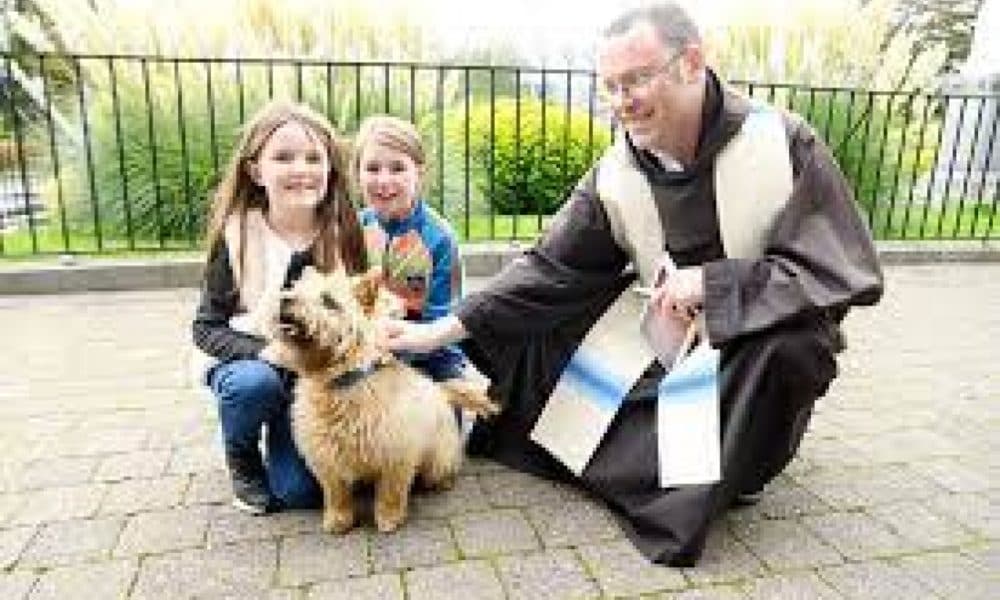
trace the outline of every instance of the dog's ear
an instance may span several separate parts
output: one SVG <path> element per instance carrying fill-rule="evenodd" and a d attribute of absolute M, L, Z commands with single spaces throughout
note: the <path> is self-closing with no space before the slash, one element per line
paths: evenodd
<path fill-rule="evenodd" d="M 371 317 L 374 313 L 379 292 L 382 282 L 382 272 L 378 269 L 372 269 L 365 273 L 354 278 L 353 287 L 353 292 L 361 307 L 366 316 Z"/>

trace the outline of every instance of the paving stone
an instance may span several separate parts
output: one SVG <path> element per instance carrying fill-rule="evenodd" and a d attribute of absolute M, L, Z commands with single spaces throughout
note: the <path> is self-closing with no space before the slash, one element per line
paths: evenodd
<path fill-rule="evenodd" d="M 490 505 L 482 485 L 477 476 L 471 475 L 457 477 L 454 488 L 446 491 L 422 491 L 412 496 L 410 505 L 411 519 L 434 518 L 445 518 L 466 512 L 486 510 Z"/>
<path fill-rule="evenodd" d="M 209 515 L 207 510 L 201 507 L 141 513 L 130 517 L 114 551 L 114 556 L 128 556 L 201 546 L 205 543 L 205 539 Z"/>
<path fill-rule="evenodd" d="M 682 570 L 684 574 L 697 585 L 727 582 L 758 576 L 763 572 L 763 565 L 759 559 L 751 553 L 743 543 L 736 539 L 725 523 L 718 523 L 710 529 L 702 556 L 695 567 Z"/>
<path fill-rule="evenodd" d="M 896 554 L 913 549 L 905 541 L 895 534 L 879 521 L 864 513 L 833 513 L 825 515 L 806 517 L 802 519 L 803 524 L 817 534 L 821 539 L 835 548 L 845 557 L 856 560 Z"/>
<path fill-rule="evenodd" d="M 955 553 L 932 553 L 900 559 L 900 567 L 908 576 L 917 580 L 943 597 L 967 600 L 990 600 L 996 598 L 1000 589 L 1000 583 L 998 579 L 998 572 L 968 557 Z"/>
<path fill-rule="evenodd" d="M 996 481 L 991 481 L 989 474 L 982 468 L 977 468 L 956 459 L 937 459 L 932 461 L 927 461 L 914 465 L 915 469 L 941 487 L 953 493 L 960 493 L 983 492 L 997 485 Z"/>
<path fill-rule="evenodd" d="M 111 428 L 99 430 L 79 429 L 67 435 L 64 439 L 60 439 L 57 448 L 58 455 L 65 456 L 90 456 L 123 453 L 141 450 L 145 449 L 149 435 L 147 430 L 143 429 L 121 428 Z M 125 382 L 115 382 L 115 387 L 124 386 Z M 88 384 L 87 389 L 94 388 L 93 384 Z"/>
<path fill-rule="evenodd" d="M 85 518 L 95 514 L 106 491 L 104 484 L 90 484 L 81 486 L 50 488 L 25 493 L 20 508 L 9 521 L 14 524 L 37 524 L 45 522 Z"/>
<path fill-rule="evenodd" d="M 25 501 L 25 494 L 5 493 L 0 495 L 0 526 L 4 526 L 21 507 Z"/>
<path fill-rule="evenodd" d="M 400 573 L 384 573 L 367 577 L 354 578 L 332 582 L 326 582 L 315 585 L 308 594 L 308 600 L 404 600 L 404 597 Z"/>
<path fill-rule="evenodd" d="M 41 576 L 29 596 L 30 600 L 57 600 L 85 596 L 91 598 L 122 598 L 126 596 L 137 571 L 137 563 L 131 559 L 114 561 L 83 564 L 56 568 L 48 571 Z"/>
<path fill-rule="evenodd" d="M 165 450 L 156 450 L 154 451 L 139 451 L 130 453 L 114 454 L 102 457 L 93 477 L 95 480 L 108 482 L 135 479 L 144 479 L 160 477 L 164 474 L 170 457 L 170 452 Z"/>
<path fill-rule="evenodd" d="M 1000 536 L 1000 517 L 996 508 L 996 502 L 991 503 L 990 499 L 985 495 L 973 494 L 943 494 L 927 502 L 929 508 L 958 522 L 980 535 L 996 538 Z"/>
<path fill-rule="evenodd" d="M 171 508 L 180 504 L 186 488 L 189 483 L 187 476 L 169 476 L 155 479 L 141 479 L 122 481 L 108 484 L 108 492 L 104 499 L 99 512 L 103 514 L 132 514 L 142 511 Z"/>
<path fill-rule="evenodd" d="M 813 571 L 801 571 L 793 573 L 780 574 L 750 581 L 746 586 L 746 597 L 751 600 L 835 600 L 840 598 L 839 594 L 823 581 Z"/>
<path fill-rule="evenodd" d="M 474 475 L 508 471 L 509 469 L 496 461 L 479 457 L 474 457 L 468 456 L 465 460 L 462 467 L 462 473 Z"/>
<path fill-rule="evenodd" d="M 265 597 L 275 576 L 277 561 L 276 541 L 255 541 L 204 549 L 200 548 L 147 557 L 143 559 L 131 598 L 135 600 L 161 600 L 165 598 L 220 598 Z"/>
<path fill-rule="evenodd" d="M 623 533 L 620 527 L 608 510 L 595 502 L 589 501 L 570 501 L 559 504 L 543 504 L 531 507 L 526 510 L 527 515 L 546 547 L 577 545 L 622 537 Z"/>
<path fill-rule="evenodd" d="M 500 557 L 497 561 L 497 567 L 508 598 L 530 600 L 541 599 L 598 597 L 599 593 L 597 587 L 588 577 L 581 564 L 574 553 L 567 549 L 558 549 L 529 554 Z"/>
<path fill-rule="evenodd" d="M 984 566 L 992 572 L 996 573 L 1000 572 L 1000 548 L 995 541 L 963 548 L 963 552 L 979 564 Z"/>
<path fill-rule="evenodd" d="M 63 487 L 81 484 L 89 481 L 96 467 L 98 459 L 94 457 L 53 457 L 33 461 L 25 466 L 11 490 L 19 491 L 55 487 Z"/>
<path fill-rule="evenodd" d="M 35 572 L 19 571 L 8 573 L 0 572 L 0 598 L 7 600 L 22 600 L 26 599 L 37 578 Z"/>
<path fill-rule="evenodd" d="M 500 471 L 479 475 L 480 480 L 490 504 L 497 507 L 516 507 L 533 506 L 541 504 L 560 504 L 566 500 L 566 493 L 549 480 L 515 471 Z"/>
<path fill-rule="evenodd" d="M 757 504 L 740 508 L 732 509 L 730 513 L 758 514 L 767 519 L 780 519 L 791 518 L 811 514 L 824 514 L 832 511 L 831 506 L 809 491 L 788 478 L 783 478 L 766 487 Z"/>
<path fill-rule="evenodd" d="M 682 589 L 688 584 L 679 570 L 652 563 L 641 554 L 630 541 L 622 539 L 599 544 L 582 546 L 578 548 L 579 555 L 605 595 L 614 596 L 646 594 L 659 591 Z"/>
<path fill-rule="evenodd" d="M 0 530 L 0 570 L 6 569 L 14 564 L 18 559 L 29 542 L 36 535 L 37 527 L 31 526 Z"/>
<path fill-rule="evenodd" d="M 441 521 L 410 521 L 398 530 L 389 535 L 375 534 L 371 537 L 370 551 L 373 569 L 378 572 L 430 565 L 451 561 L 457 558 L 458 552 L 450 530 L 446 524 Z"/>
<path fill-rule="evenodd" d="M 883 561 L 870 561 L 820 569 L 820 576 L 846 598 L 861 600 L 890 599 L 908 600 L 914 598 L 925 598 L 930 596 L 928 589 L 909 577 L 899 568 Z"/>
<path fill-rule="evenodd" d="M 215 470 L 191 474 L 191 481 L 185 494 L 184 503 L 189 505 L 202 504 L 216 504 L 229 503 L 232 499 L 232 491 L 231 482 L 228 472 L 221 470 Z"/>
<path fill-rule="evenodd" d="M 907 542 L 907 546 L 919 550 L 948 546 L 956 546 L 970 541 L 973 536 L 969 531 L 954 521 L 931 511 L 920 502 L 913 501 L 871 508 L 868 512 L 875 518 L 888 525 L 893 531 Z"/>
<path fill-rule="evenodd" d="M 168 468 L 168 474 L 183 474 L 222 470 L 225 466 L 224 455 L 218 444 L 203 444 L 199 445 L 185 446 L 177 448 L 171 458 Z"/>
<path fill-rule="evenodd" d="M 296 586 L 301 584 L 368 574 L 368 534 L 360 529 L 345 535 L 334 535 L 323 533 L 285 537 L 280 540 L 280 554 L 278 580 L 281 585 Z"/>
<path fill-rule="evenodd" d="M 216 546 L 245 540 L 264 539 L 285 535 L 320 532 L 321 519 L 318 511 L 292 510 L 262 516 L 249 514 L 230 506 L 212 506 L 208 512 L 210 518 L 207 539 L 208 546 Z"/>
<path fill-rule="evenodd" d="M 855 443 L 866 448 L 867 453 L 878 462 L 888 462 L 899 463 L 917 461 L 930 457 L 957 456 L 961 453 L 959 446 L 944 436 L 930 429 L 903 429 L 905 430 L 887 432 L 879 435 L 856 439 Z"/>
<path fill-rule="evenodd" d="M 57 522 L 42 526 L 22 555 L 19 566 L 24 567 L 47 567 L 104 558 L 108 556 L 114 547 L 123 528 L 123 520 L 119 518 L 106 518 Z"/>
<path fill-rule="evenodd" d="M 652 596 L 651 598 L 658 600 L 741 600 L 746 597 L 740 589 L 734 587 L 718 586 L 707 587 L 689 590 L 678 593 L 665 593 Z"/>
<path fill-rule="evenodd" d="M 404 583 L 408 600 L 468 600 L 474 598 L 478 600 L 503 599 L 505 595 L 499 579 L 488 563 L 478 560 L 473 560 L 433 567 L 416 569 L 404 573 Z"/>
<path fill-rule="evenodd" d="M 490 511 L 464 514 L 452 519 L 456 541 L 461 552 L 466 556 L 477 557 L 526 550 L 533 550 L 540 547 L 538 538 L 521 511 L 516 509 L 498 509 Z"/>
<path fill-rule="evenodd" d="M 776 520 L 757 523 L 733 524 L 733 532 L 736 537 L 750 548 L 751 552 L 769 567 L 776 570 L 842 563 L 840 554 L 822 541 L 800 523 L 790 520 Z"/>

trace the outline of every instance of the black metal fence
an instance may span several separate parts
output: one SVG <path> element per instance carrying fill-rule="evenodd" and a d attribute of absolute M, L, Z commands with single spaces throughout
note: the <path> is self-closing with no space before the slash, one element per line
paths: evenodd
<path fill-rule="evenodd" d="M 587 70 L 266 59 L 201 59 L 111 55 L 0 54 L 0 256 L 186 249 L 199 247 L 210 194 L 227 162 L 241 124 L 268 99 L 282 96 L 308 103 L 328 117 L 338 131 L 350 135 L 368 114 L 389 113 L 413 120 L 424 136 L 432 167 L 425 182 L 427 197 L 451 222 L 464 240 L 519 239 L 535 237 L 568 191 L 612 139 L 610 118 L 595 97 L 595 75 Z M 997 133 L 999 95 L 935 94 L 737 82 L 748 94 L 802 114 L 830 146 L 876 236 L 883 239 L 1000 239 Z"/>

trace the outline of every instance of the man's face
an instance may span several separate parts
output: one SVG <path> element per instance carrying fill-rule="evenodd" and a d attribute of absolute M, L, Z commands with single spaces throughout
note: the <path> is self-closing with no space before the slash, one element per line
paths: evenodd
<path fill-rule="evenodd" d="M 670 117 L 689 97 L 684 88 L 687 84 L 680 82 L 678 62 L 684 60 L 681 49 L 670 49 L 660 41 L 651 25 L 639 22 L 623 34 L 604 38 L 598 52 L 598 84 L 604 93 L 604 99 L 637 147 L 652 150 L 668 150 L 670 146 L 664 142 L 673 135 L 672 129 L 676 121 Z"/>

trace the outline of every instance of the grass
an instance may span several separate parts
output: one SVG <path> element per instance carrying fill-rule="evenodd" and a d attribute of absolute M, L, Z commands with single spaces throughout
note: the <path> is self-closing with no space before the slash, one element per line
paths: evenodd
<path fill-rule="evenodd" d="M 162 248 L 157 240 L 137 239 L 131 247 L 127 240 L 116 238 L 102 238 L 100 251 L 92 229 L 71 230 L 68 235 L 68 249 L 59 226 L 44 225 L 36 228 L 37 253 L 33 247 L 31 233 L 27 228 L 0 234 L 0 265 L 33 261 L 51 261 L 56 255 L 69 254 L 104 259 L 201 256 L 200 245 L 186 241 L 167 241 Z M 890 218 L 888 209 L 879 210 L 870 222 L 876 238 L 882 240 L 919 239 L 1000 239 L 1000 214 L 992 215 L 993 206 L 987 205 L 973 206 L 965 206 L 959 211 L 957 201 L 944 211 L 920 205 L 894 207 Z M 536 239 L 547 225 L 548 217 L 539 220 L 538 215 L 522 215 L 515 217 L 508 215 L 471 215 L 468 220 L 453 216 L 450 220 L 460 243 L 514 240 L 529 241 Z"/>
<path fill-rule="evenodd" d="M 42 225 L 35 228 L 35 247 L 33 245 L 31 232 L 26 228 L 0 234 L 0 268 L 7 264 L 21 264 L 34 261 L 50 262 L 60 255 L 69 254 L 98 259 L 107 259 L 202 256 L 200 242 L 194 246 L 188 241 L 167 241 L 162 248 L 157 240 L 143 239 L 134 240 L 133 250 L 126 239 L 102 237 L 100 251 L 93 229 L 71 230 L 68 234 L 68 247 L 59 226 Z M 451 222 L 460 243 L 511 240 L 532 240 L 538 237 L 540 230 L 538 217 L 534 215 L 521 215 L 516 220 L 511 216 L 497 215 L 492 219 L 487 215 L 477 215 L 469 218 L 467 231 L 465 219 L 453 218 Z"/>

